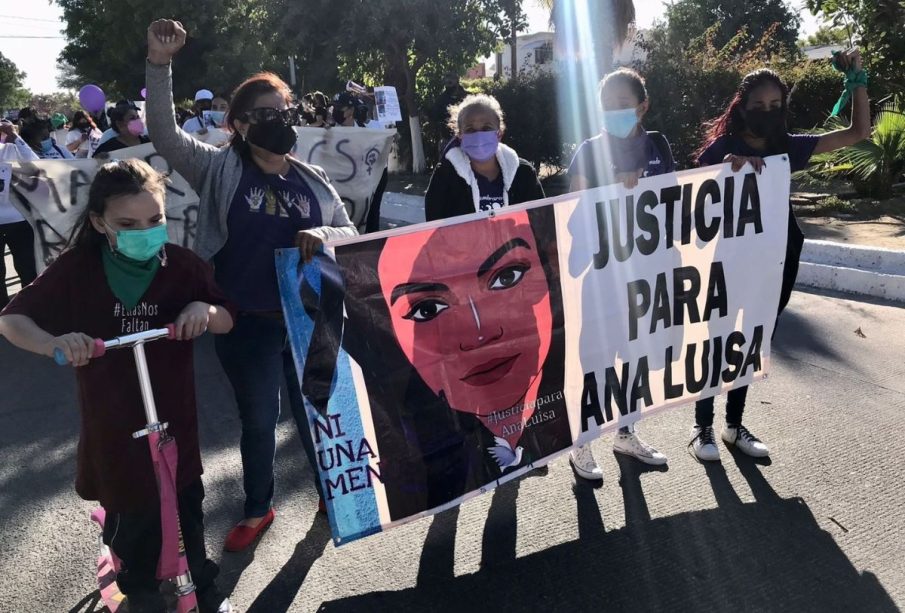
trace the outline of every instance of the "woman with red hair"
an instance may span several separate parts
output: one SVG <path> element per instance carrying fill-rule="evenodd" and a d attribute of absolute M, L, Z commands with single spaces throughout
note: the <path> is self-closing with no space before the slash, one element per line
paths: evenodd
<path fill-rule="evenodd" d="M 158 152 L 194 187 L 200 198 L 194 249 L 203 259 L 214 262 L 217 282 L 240 311 L 233 331 L 216 342 L 217 354 L 235 392 L 242 426 L 241 449 L 245 495 L 244 518 L 230 531 L 224 547 L 229 551 L 245 550 L 273 520 L 275 433 L 280 410 L 280 387 L 285 380 L 291 408 L 311 467 L 316 466 L 305 409 L 295 372 L 279 296 L 274 255 L 274 249 L 298 246 L 303 260 L 310 260 L 325 241 L 357 234 L 343 204 L 322 169 L 301 162 L 289 155 L 295 144 L 299 114 L 287 85 L 274 74 L 262 73 L 247 79 L 236 91 L 226 119 L 226 128 L 233 133 L 228 147 L 218 148 L 202 143 L 177 127 L 174 119 L 170 61 L 186 42 L 186 31 L 178 21 L 157 20 L 148 28 L 148 59 L 146 73 L 148 126 Z"/>

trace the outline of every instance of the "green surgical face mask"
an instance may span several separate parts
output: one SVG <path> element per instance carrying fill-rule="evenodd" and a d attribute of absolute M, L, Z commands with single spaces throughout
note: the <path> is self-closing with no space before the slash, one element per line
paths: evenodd
<path fill-rule="evenodd" d="M 139 230 L 115 230 L 116 242 L 116 251 L 126 257 L 136 261 L 144 262 L 156 256 L 168 240 L 167 227 L 165 223 L 150 228 Z"/>

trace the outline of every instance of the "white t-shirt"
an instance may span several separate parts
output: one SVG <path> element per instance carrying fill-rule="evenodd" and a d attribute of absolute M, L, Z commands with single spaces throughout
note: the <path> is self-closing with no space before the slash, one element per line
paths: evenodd
<path fill-rule="evenodd" d="M 182 127 L 183 130 L 191 134 L 195 133 L 201 130 L 203 126 L 201 118 L 196 117 L 192 117 L 185 122 Z"/>
<path fill-rule="evenodd" d="M 95 150 L 99 145 L 102 134 L 100 130 L 94 129 L 91 130 L 86 140 L 82 141 L 82 132 L 77 129 L 69 130 L 66 140 L 67 149 L 72 143 L 80 142 L 79 148 L 76 150 L 75 157 L 80 158 L 88 158 L 92 157 Z"/>
<path fill-rule="evenodd" d="M 0 143 L 0 162 L 36 161 L 40 159 L 34 152 L 22 139 L 17 137 L 14 142 L 6 143 Z M 10 204 L 4 204 L 0 201 L 0 224 L 8 224 L 24 221 L 24 217 Z"/>

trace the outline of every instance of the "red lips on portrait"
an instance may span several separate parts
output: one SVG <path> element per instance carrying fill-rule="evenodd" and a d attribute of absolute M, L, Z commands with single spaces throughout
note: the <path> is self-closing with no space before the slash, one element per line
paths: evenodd
<path fill-rule="evenodd" d="M 500 380 L 508 374 L 521 354 L 514 355 L 490 360 L 475 367 L 468 371 L 461 381 L 470 385 L 477 386 L 483 386 L 493 384 Z"/>

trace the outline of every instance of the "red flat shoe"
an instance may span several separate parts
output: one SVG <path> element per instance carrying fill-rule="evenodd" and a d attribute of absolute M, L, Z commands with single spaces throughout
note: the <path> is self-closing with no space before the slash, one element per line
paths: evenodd
<path fill-rule="evenodd" d="M 224 546 L 224 550 L 230 552 L 239 552 L 245 549 L 254 542 L 257 537 L 271 524 L 275 516 L 275 512 L 272 507 L 256 527 L 251 527 L 243 525 L 236 525 L 230 531 L 226 539 Z"/>
<path fill-rule="evenodd" d="M 319 498 L 318 507 L 318 513 L 323 514 L 327 514 L 327 510 L 324 499 L 323 498 Z"/>

